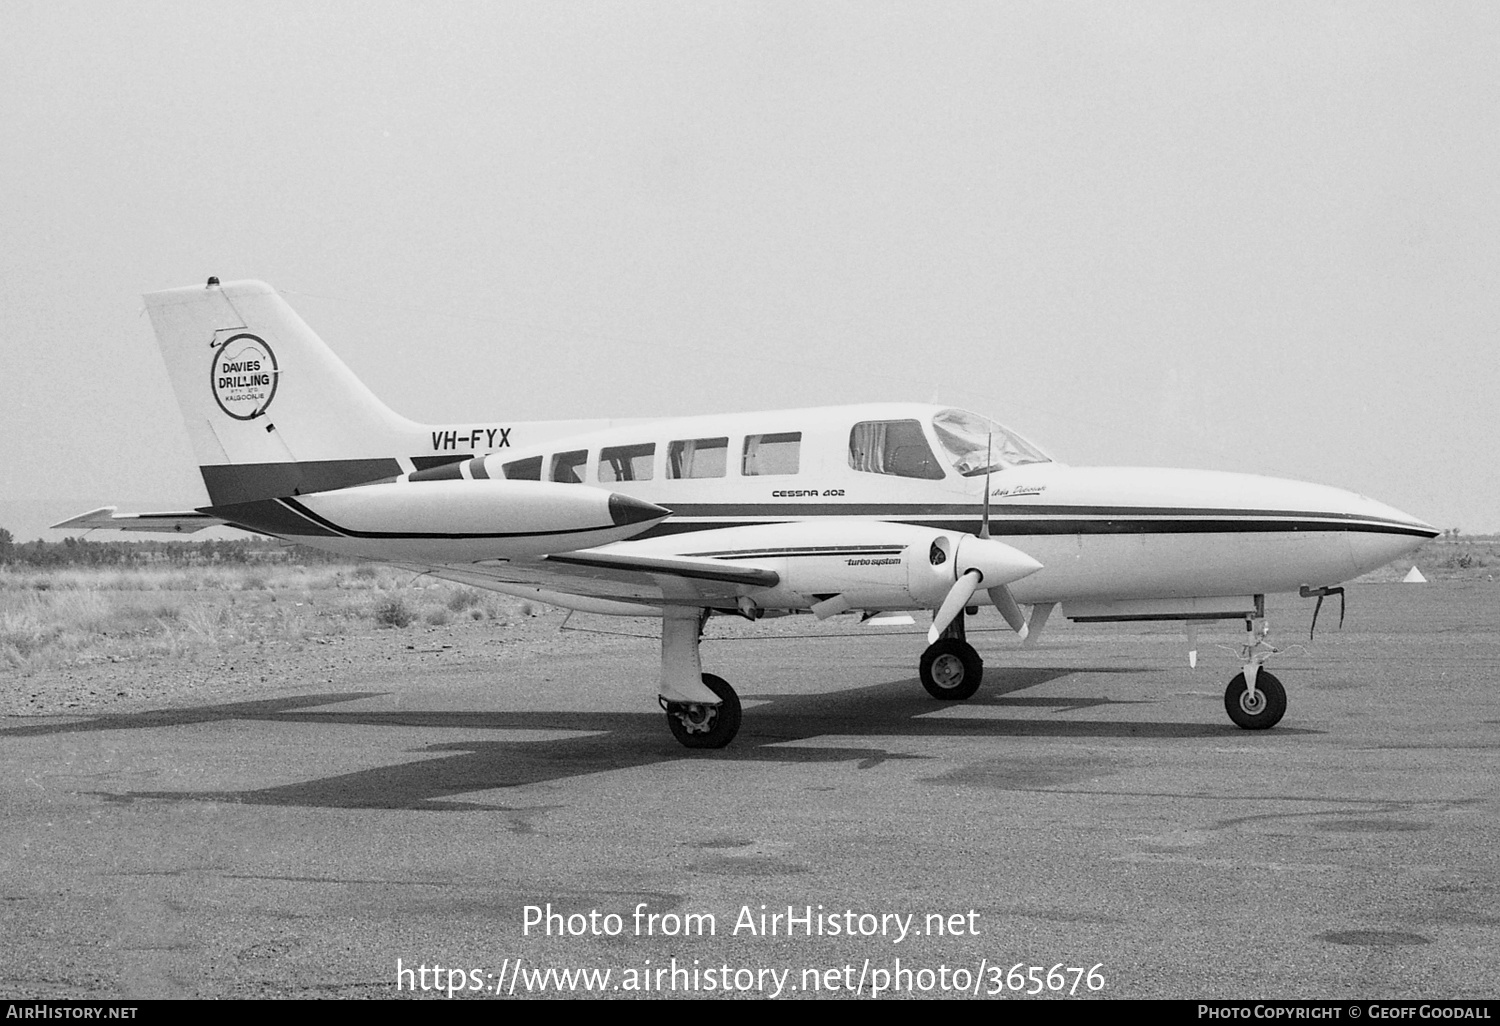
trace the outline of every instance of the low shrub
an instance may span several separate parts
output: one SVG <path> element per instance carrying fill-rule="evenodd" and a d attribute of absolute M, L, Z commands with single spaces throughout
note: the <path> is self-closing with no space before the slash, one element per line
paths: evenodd
<path fill-rule="evenodd" d="M 480 595 L 472 589 L 464 588 L 452 594 L 446 604 L 448 610 L 457 613 L 477 605 L 481 602 Z"/>
<path fill-rule="evenodd" d="M 401 597 L 393 596 L 377 603 L 373 614 L 375 622 L 382 627 L 404 628 L 409 626 L 415 618 L 411 609 Z"/>

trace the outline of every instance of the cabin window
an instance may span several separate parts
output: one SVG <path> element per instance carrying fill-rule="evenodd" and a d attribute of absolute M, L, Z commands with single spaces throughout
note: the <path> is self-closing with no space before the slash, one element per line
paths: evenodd
<path fill-rule="evenodd" d="M 791 475 L 797 473 L 799 468 L 801 432 L 785 432 L 781 433 L 748 435 L 745 439 L 742 462 L 742 473 L 747 476 Z"/>
<path fill-rule="evenodd" d="M 549 480 L 562 483 L 584 483 L 584 470 L 588 456 L 588 450 L 574 450 L 555 454 L 552 458 L 550 466 Z"/>
<path fill-rule="evenodd" d="M 851 430 L 849 446 L 849 465 L 857 471 L 921 479 L 941 479 L 945 476 L 923 434 L 920 423 L 916 420 L 865 421 L 857 424 Z"/>
<path fill-rule="evenodd" d="M 669 445 L 668 460 L 668 478 L 723 478 L 727 471 L 727 437 L 672 441 Z"/>
<path fill-rule="evenodd" d="M 654 442 L 631 445 L 606 447 L 601 450 L 598 471 L 598 480 L 602 483 L 625 481 L 643 481 L 652 479 L 655 448 Z"/>
<path fill-rule="evenodd" d="M 543 458 L 538 456 L 504 463 L 502 469 L 505 479 L 510 480 L 519 480 L 540 481 Z"/>

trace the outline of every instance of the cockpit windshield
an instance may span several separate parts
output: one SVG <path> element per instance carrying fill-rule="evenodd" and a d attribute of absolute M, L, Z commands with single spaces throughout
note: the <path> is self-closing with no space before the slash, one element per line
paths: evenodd
<path fill-rule="evenodd" d="M 1051 462 L 1050 458 L 1028 442 L 1004 427 L 985 417 L 960 409 L 946 409 L 935 415 L 932 422 L 937 438 L 952 460 L 952 464 L 961 475 L 971 476 L 984 473 L 989 466 L 997 469 L 1035 463 Z"/>

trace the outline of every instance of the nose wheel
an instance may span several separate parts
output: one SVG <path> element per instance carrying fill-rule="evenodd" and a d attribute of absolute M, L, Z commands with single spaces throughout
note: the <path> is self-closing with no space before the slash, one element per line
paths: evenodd
<path fill-rule="evenodd" d="M 1233 722 L 1241 728 L 1253 730 L 1262 730 L 1271 728 L 1281 720 L 1286 710 L 1287 699 L 1284 688 L 1278 678 L 1262 668 L 1256 674 L 1255 691 L 1249 690 L 1244 673 L 1236 675 L 1228 685 L 1224 697 L 1226 711 Z"/>
<path fill-rule="evenodd" d="M 965 700 L 975 694 L 981 683 L 983 666 L 980 656 L 967 642 L 957 638 L 943 637 L 927 648 L 919 662 L 919 676 L 924 687 L 933 698 L 946 701 Z"/>

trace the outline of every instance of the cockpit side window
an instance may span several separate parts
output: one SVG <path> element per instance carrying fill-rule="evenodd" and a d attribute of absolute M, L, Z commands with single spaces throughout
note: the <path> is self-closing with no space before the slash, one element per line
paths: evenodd
<path fill-rule="evenodd" d="M 851 429 L 849 445 L 849 465 L 855 470 L 903 477 L 935 480 L 944 478 L 945 472 L 934 456 L 917 420 L 862 421 Z"/>

